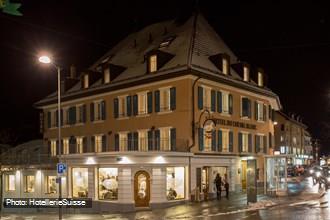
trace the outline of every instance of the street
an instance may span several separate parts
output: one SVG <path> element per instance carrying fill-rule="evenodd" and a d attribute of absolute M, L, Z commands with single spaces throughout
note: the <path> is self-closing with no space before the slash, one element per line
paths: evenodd
<path fill-rule="evenodd" d="M 324 192 L 323 188 L 319 190 L 318 185 L 313 186 L 311 178 L 306 178 L 300 182 L 296 180 L 291 181 L 288 185 L 290 196 L 286 197 L 271 198 L 264 196 L 258 196 L 259 203 L 248 206 L 246 204 L 246 198 L 244 194 L 232 195 L 230 199 L 223 198 L 219 201 L 212 201 L 197 203 L 190 203 L 186 205 L 181 205 L 164 209 L 160 209 L 134 212 L 135 213 L 123 213 L 96 215 L 85 215 L 81 214 L 73 215 L 66 215 L 64 219 L 73 219 L 77 220 L 90 219 L 96 220 L 101 219 L 142 219 L 220 219 L 225 218 L 226 220 L 233 219 L 249 219 L 253 220 L 260 219 L 297 219 L 301 220 L 306 219 L 310 220 L 317 219 L 330 219 L 330 209 L 328 205 L 330 198 L 330 192 Z M 2 215 L 1 220 L 22 219 L 26 220 L 41 219 L 57 219 L 57 212 L 50 214 L 36 214 L 10 215 L 6 214 Z M 267 202 L 269 206 L 265 205 Z"/>

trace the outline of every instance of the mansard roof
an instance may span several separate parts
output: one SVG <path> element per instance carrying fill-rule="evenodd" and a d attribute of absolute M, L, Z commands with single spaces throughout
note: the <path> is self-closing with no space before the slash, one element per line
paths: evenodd
<path fill-rule="evenodd" d="M 209 58 L 214 55 L 221 54 L 226 54 L 230 59 L 230 63 L 235 63 L 239 60 L 221 38 L 208 23 L 204 17 L 200 14 L 196 14 L 183 23 L 179 24 L 174 20 L 162 22 L 150 25 L 137 32 L 131 34 L 121 41 L 91 66 L 88 70 L 95 71 L 100 71 L 100 67 L 105 63 L 109 63 L 124 67 L 126 69 L 108 84 L 103 84 L 101 79 L 96 82 L 87 89 L 81 90 L 81 83 L 78 83 L 63 94 L 64 100 L 68 100 L 78 97 L 115 90 L 126 85 L 132 86 L 132 83 L 137 82 L 141 84 L 142 80 L 158 80 L 163 78 L 177 76 L 179 72 L 183 74 L 195 74 L 212 80 L 219 81 L 257 93 L 276 98 L 280 109 L 279 97 L 266 87 L 259 87 L 252 80 L 248 83 L 243 81 L 241 77 L 231 67 L 229 75 L 224 75 L 212 62 Z M 161 51 L 174 56 L 159 69 L 156 74 L 147 74 L 146 55 L 153 51 Z M 56 93 L 53 94 L 34 104 L 39 107 L 56 102 Z M 167 46 L 159 46 L 168 39 L 173 39 Z M 191 70 L 190 73 L 184 70 Z"/>

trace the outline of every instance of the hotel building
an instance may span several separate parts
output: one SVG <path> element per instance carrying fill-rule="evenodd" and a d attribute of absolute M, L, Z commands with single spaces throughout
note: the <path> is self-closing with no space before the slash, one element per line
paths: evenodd
<path fill-rule="evenodd" d="M 87 197 L 93 199 L 93 208 L 98 211 L 133 210 L 139 207 L 156 207 L 175 204 L 189 200 L 199 193 L 206 194 L 210 197 L 215 196 L 214 181 L 217 172 L 230 183 L 230 191 L 246 190 L 247 180 L 247 160 L 254 158 L 257 162 L 257 183 L 263 186 L 264 179 L 264 155 L 273 153 L 274 139 L 273 111 L 281 108 L 278 96 L 268 88 L 266 76 L 261 68 L 251 68 L 249 64 L 240 61 L 201 15 L 197 14 L 182 22 L 168 21 L 151 25 L 128 36 L 86 70 L 77 79 L 75 68 L 71 69 L 70 75 L 62 83 L 61 129 L 62 133 L 62 161 L 68 165 L 65 181 L 68 197 Z M 57 136 L 57 96 L 55 92 L 35 104 L 44 114 L 44 141 L 51 156 L 56 157 L 59 152 Z"/>

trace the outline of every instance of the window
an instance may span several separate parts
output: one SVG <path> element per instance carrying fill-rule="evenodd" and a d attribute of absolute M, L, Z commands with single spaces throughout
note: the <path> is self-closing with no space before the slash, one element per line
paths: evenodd
<path fill-rule="evenodd" d="M 118 198 L 118 168 L 99 168 L 98 171 L 98 191 L 99 199 L 102 200 L 117 200 Z"/>
<path fill-rule="evenodd" d="M 141 115 L 147 114 L 147 107 L 148 109 L 147 102 L 147 93 L 145 92 L 141 93 L 139 93 L 138 96 L 138 114 Z"/>
<path fill-rule="evenodd" d="M 88 88 L 89 84 L 89 78 L 88 74 L 85 74 L 84 77 L 84 83 L 83 84 L 84 88 Z"/>
<path fill-rule="evenodd" d="M 56 140 L 51 140 L 50 143 L 51 147 L 50 145 L 50 152 L 51 156 L 56 156 L 56 144 L 57 146 Z"/>
<path fill-rule="evenodd" d="M 94 102 L 94 120 L 98 121 L 99 120 L 105 120 L 105 101 L 96 101 L 98 102 Z"/>
<path fill-rule="evenodd" d="M 171 150 L 170 139 L 170 128 L 160 128 L 160 150 L 163 151 L 167 151 Z"/>
<path fill-rule="evenodd" d="M 292 139 L 293 143 L 293 145 L 297 145 L 297 138 L 295 137 L 293 137 L 293 141 Z"/>
<path fill-rule="evenodd" d="M 24 176 L 24 192 L 29 193 L 34 192 L 35 190 L 35 176 L 31 175 L 28 175 Z"/>
<path fill-rule="evenodd" d="M 184 199 L 185 195 L 185 172 L 184 167 L 169 167 L 165 170 L 167 171 L 166 187 L 167 193 L 166 195 L 168 200 L 171 200 Z"/>
<path fill-rule="evenodd" d="M 139 131 L 138 134 L 138 147 L 139 151 L 147 151 L 148 149 L 148 137 L 147 139 L 148 135 L 147 130 L 142 130 L 144 131 Z"/>
<path fill-rule="evenodd" d="M 203 132 L 204 146 L 204 151 L 208 151 L 207 152 L 212 150 L 212 138 L 211 134 L 207 134 L 206 129 L 203 129 L 204 133 Z"/>
<path fill-rule="evenodd" d="M 225 113 L 229 113 L 229 93 L 225 92 L 222 92 L 222 112 Z"/>
<path fill-rule="evenodd" d="M 248 133 L 242 133 L 242 143 L 241 141 L 242 145 L 242 152 L 248 152 L 248 147 L 249 143 L 247 142 L 249 142 Z"/>
<path fill-rule="evenodd" d="M 96 135 L 95 138 L 95 152 L 102 152 L 102 135 Z"/>
<path fill-rule="evenodd" d="M 283 142 L 284 140 L 284 138 L 282 134 L 280 137 L 280 141 Z"/>
<path fill-rule="evenodd" d="M 51 118 L 51 127 L 57 127 L 57 120 L 58 114 L 56 110 L 53 110 L 53 112 L 52 110 L 50 114 Z"/>
<path fill-rule="evenodd" d="M 77 153 L 84 153 L 83 150 L 83 138 L 81 137 L 77 137 L 76 139 L 77 149 Z"/>
<path fill-rule="evenodd" d="M 258 86 L 262 87 L 264 82 L 263 81 L 263 74 L 260 72 L 258 72 Z"/>
<path fill-rule="evenodd" d="M 50 194 L 55 194 L 57 191 L 56 176 L 46 176 L 46 181 L 45 179 L 47 193 Z"/>
<path fill-rule="evenodd" d="M 263 110 L 264 106 L 263 103 L 257 102 L 256 103 L 256 110 L 255 108 L 256 114 L 256 120 L 259 121 L 264 121 L 264 108 Z"/>
<path fill-rule="evenodd" d="M 160 111 L 169 111 L 170 109 L 170 89 L 168 88 L 164 89 L 160 89 Z"/>
<path fill-rule="evenodd" d="M 84 197 L 88 197 L 88 168 L 72 168 L 72 197 L 78 197 L 82 198 Z"/>
<path fill-rule="evenodd" d="M 264 140 L 265 136 L 263 135 L 256 135 L 255 137 L 256 153 L 263 152 L 264 152 L 264 147 L 266 143 L 264 143 L 265 139 Z"/>
<path fill-rule="evenodd" d="M 62 110 L 61 114 L 63 126 L 66 125 L 70 124 L 69 123 L 68 117 L 69 115 L 68 111 L 69 109 L 68 107 L 64 107 Z"/>
<path fill-rule="evenodd" d="M 106 68 L 104 71 L 104 83 L 109 83 L 110 81 L 110 68 Z"/>
<path fill-rule="evenodd" d="M 70 139 L 67 138 L 63 139 L 63 154 L 69 154 L 69 140 Z"/>
<path fill-rule="evenodd" d="M 6 184 L 6 191 L 15 191 L 16 187 L 15 180 L 15 175 L 13 174 L 8 174 L 10 175 L 6 175 L 6 180 L 5 178 Z"/>
<path fill-rule="evenodd" d="M 127 133 L 119 133 L 119 150 L 122 151 L 127 151 L 128 147 L 128 144 Z"/>
<path fill-rule="evenodd" d="M 246 97 L 242 97 L 241 102 L 241 116 L 244 118 L 250 118 L 251 116 L 251 101 L 250 99 Z"/>
<path fill-rule="evenodd" d="M 85 122 L 86 114 L 85 116 L 86 112 L 86 106 L 84 105 L 79 105 L 78 107 L 77 105 L 76 112 L 77 110 L 76 114 L 77 116 L 76 120 L 78 120 L 75 122 L 79 123 L 83 123 Z"/>
<path fill-rule="evenodd" d="M 153 72 L 157 71 L 157 55 L 151 55 L 149 59 L 149 72 Z"/>
<path fill-rule="evenodd" d="M 229 131 L 227 130 L 222 130 L 222 152 L 229 152 Z"/>
<path fill-rule="evenodd" d="M 249 68 L 245 66 L 243 68 L 243 75 L 244 79 L 243 80 L 247 82 L 249 81 Z"/>
<path fill-rule="evenodd" d="M 203 106 L 204 104 L 203 108 L 205 109 L 209 109 L 210 111 L 211 107 L 211 88 L 204 87 L 203 90 Z"/>
<path fill-rule="evenodd" d="M 229 64 L 227 59 L 225 58 L 223 58 L 222 61 L 222 72 L 226 75 L 228 75 L 229 71 Z"/>
<path fill-rule="evenodd" d="M 118 97 L 118 107 L 119 117 L 125 117 L 127 116 L 126 101 L 126 96 L 122 96 Z"/>

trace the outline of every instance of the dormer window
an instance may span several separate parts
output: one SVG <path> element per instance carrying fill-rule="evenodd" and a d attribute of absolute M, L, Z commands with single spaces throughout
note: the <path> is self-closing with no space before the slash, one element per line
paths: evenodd
<path fill-rule="evenodd" d="M 85 74 L 83 78 L 83 82 L 84 80 L 83 85 L 84 88 L 88 88 L 89 86 L 89 75 L 87 74 Z"/>
<path fill-rule="evenodd" d="M 107 84 L 105 83 L 110 83 L 110 68 L 106 68 L 104 71 L 104 83 Z"/>
<path fill-rule="evenodd" d="M 258 86 L 262 87 L 264 85 L 263 74 L 262 72 L 258 72 Z"/>
<path fill-rule="evenodd" d="M 229 63 L 227 58 L 222 58 L 222 70 L 223 74 L 228 75 L 229 73 Z"/>
<path fill-rule="evenodd" d="M 249 81 L 249 68 L 246 66 L 244 66 L 243 69 L 243 80 L 247 82 Z"/>
<path fill-rule="evenodd" d="M 149 58 L 149 72 L 156 72 L 157 70 L 157 55 L 151 55 Z"/>

